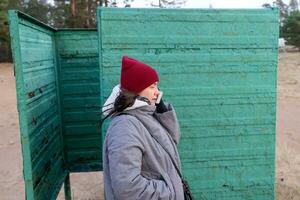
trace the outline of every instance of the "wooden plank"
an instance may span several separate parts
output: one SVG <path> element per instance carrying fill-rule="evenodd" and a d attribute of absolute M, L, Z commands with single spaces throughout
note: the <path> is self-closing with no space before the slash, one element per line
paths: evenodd
<path fill-rule="evenodd" d="M 30 151 L 31 153 L 28 137 L 29 134 L 27 122 L 25 98 L 24 94 L 25 90 L 23 86 L 24 84 L 24 78 L 22 72 L 22 56 L 20 46 L 20 40 L 19 23 L 18 12 L 10 10 L 9 13 L 9 24 L 10 34 L 12 45 L 12 51 L 14 62 L 14 67 L 16 79 L 17 99 L 17 104 L 19 115 L 19 122 L 21 138 L 22 149 L 23 163 L 24 161 L 23 168 L 23 173 L 25 185 L 25 195 L 27 199 L 34 199 L 34 194 L 32 180 L 32 171 L 31 156 Z"/>
<path fill-rule="evenodd" d="M 277 60 L 273 57 L 277 54 L 271 51 L 263 53 L 264 52 L 257 53 L 245 52 L 241 51 L 236 54 L 232 54 L 232 52 L 214 53 L 208 53 L 206 52 L 202 53 L 198 53 L 196 50 L 193 54 L 188 51 L 182 50 L 182 53 L 174 54 L 155 54 L 151 53 L 147 54 L 137 54 L 131 55 L 138 59 L 150 64 L 155 68 L 159 68 L 162 63 L 164 67 L 167 65 L 174 64 L 179 65 L 180 62 L 184 66 L 191 64 L 199 66 L 203 66 L 202 62 L 203 63 L 209 63 L 207 64 L 216 63 L 225 63 L 236 64 L 238 63 L 241 67 L 244 64 L 248 65 L 252 63 L 263 62 L 271 63 L 274 64 Z M 120 66 L 120 59 L 121 53 L 117 53 L 119 54 L 114 54 L 110 55 L 106 54 L 103 57 L 103 63 L 109 63 L 114 66 Z M 270 56 L 269 60 L 266 56 Z"/>
<path fill-rule="evenodd" d="M 96 162 L 96 161 L 100 163 L 103 161 L 101 161 L 102 155 L 102 149 L 98 147 L 99 148 L 92 148 L 94 149 L 89 148 L 88 150 L 86 149 L 74 150 L 66 152 L 68 153 L 67 157 L 70 164 L 70 166 L 81 164 L 80 165 L 86 164 L 87 165 L 90 163 Z"/>
<path fill-rule="evenodd" d="M 69 122 L 88 122 L 95 122 L 95 125 L 98 120 L 99 122 L 100 117 L 99 112 L 95 111 L 78 111 L 76 112 L 65 112 L 63 116 L 63 118 L 64 122 L 68 123 Z"/>
<path fill-rule="evenodd" d="M 66 136 L 70 135 L 71 136 L 75 136 L 75 135 L 80 138 L 81 137 L 85 135 L 94 135 L 96 132 L 96 135 L 98 135 L 100 131 L 100 127 L 96 124 L 93 122 L 89 122 L 85 123 L 81 122 L 82 123 L 70 122 L 72 123 L 65 124 L 65 134 Z"/>
<path fill-rule="evenodd" d="M 229 125 L 209 127 L 199 127 L 195 129 L 191 127 L 187 127 L 181 128 L 182 135 L 180 139 L 185 140 L 185 138 L 191 138 L 189 139 L 195 138 L 199 139 L 204 138 L 216 137 L 217 138 L 222 137 L 226 139 L 225 137 L 235 137 L 247 135 L 265 135 L 272 134 L 271 128 L 274 126 L 271 124 L 267 125 L 263 124 L 259 125 L 260 124 L 256 125 L 251 124 L 246 126 L 242 124 L 240 125 L 235 125 L 233 126 Z"/>
<path fill-rule="evenodd" d="M 99 109 L 100 112 L 100 104 L 99 96 L 95 95 L 94 96 L 80 97 L 76 98 L 76 97 L 71 98 L 65 97 L 64 102 L 64 109 L 67 110 L 67 108 L 70 112 L 70 109 L 74 108 L 74 109 L 78 108 L 85 109 Z M 99 107 L 95 107 L 95 106 L 99 106 Z"/>
<path fill-rule="evenodd" d="M 57 106 L 57 98 L 56 94 L 53 94 L 53 95 L 48 98 L 50 99 L 46 99 L 40 102 L 33 107 L 29 109 L 28 108 L 27 115 L 29 124 L 30 123 L 36 124 L 38 119 L 43 115 L 47 115 L 47 111 L 48 111 L 54 107 L 55 106 Z"/>
<path fill-rule="evenodd" d="M 36 129 L 42 129 L 40 128 L 44 127 L 45 123 L 47 123 L 47 121 L 58 116 L 58 109 L 56 104 L 55 106 L 51 107 L 41 115 L 37 118 L 34 118 L 28 119 L 28 128 L 30 133 L 33 133 L 38 130 Z"/>
<path fill-rule="evenodd" d="M 67 151 L 67 156 L 68 166 L 71 171 L 93 171 L 101 169 L 101 141 L 100 132 L 97 123 L 101 116 L 99 115 L 100 97 L 100 81 L 99 72 L 100 74 L 98 47 L 97 43 L 98 39 L 98 35 L 97 31 L 88 31 L 84 30 L 80 31 L 75 31 L 70 30 L 66 31 L 59 31 L 56 33 L 57 49 L 58 56 L 60 63 L 60 78 L 62 110 L 63 131 L 66 151 Z M 71 154 L 74 150 L 78 150 L 83 153 Z"/>
<path fill-rule="evenodd" d="M 93 81 L 99 81 L 99 69 L 94 69 L 96 70 L 87 70 L 89 71 L 83 70 L 74 71 L 68 70 L 70 71 L 65 71 L 60 75 L 62 76 L 61 81 L 74 81 L 74 82 L 78 80 L 78 81 L 83 80 L 88 81 L 88 80 L 92 82 Z"/>
<path fill-rule="evenodd" d="M 98 146 L 99 148 L 103 148 L 101 147 L 101 143 L 98 141 L 101 141 L 101 137 L 99 133 L 98 135 L 94 136 L 87 136 L 83 138 L 79 138 L 77 135 L 72 137 L 67 137 L 67 140 L 65 140 L 68 145 L 67 146 L 68 151 L 70 151 L 78 149 L 85 149 L 94 148 Z"/>
<path fill-rule="evenodd" d="M 66 172 L 64 170 L 63 166 L 64 164 L 62 158 L 55 160 L 48 173 L 47 176 L 43 177 L 43 180 L 41 180 L 40 185 L 37 186 L 36 191 L 36 198 L 39 199 L 51 199 L 56 199 L 56 197 L 63 182 L 61 181 L 63 180 L 62 178 L 64 177 L 65 177 Z M 63 176 L 63 177 L 60 175 L 63 174 L 65 175 Z"/>
<path fill-rule="evenodd" d="M 54 82 L 55 82 L 55 73 L 52 69 L 47 72 L 37 76 L 33 77 L 26 77 L 25 82 L 25 88 L 27 93 L 31 92 L 37 89 L 50 84 Z"/>
<path fill-rule="evenodd" d="M 49 142 L 43 150 L 43 151 L 38 161 L 37 161 L 35 166 L 33 166 L 33 173 L 34 171 L 33 180 L 32 178 L 34 188 L 38 187 L 38 186 L 42 181 L 42 180 L 46 178 L 47 174 L 49 173 L 49 169 L 51 168 L 53 164 L 57 159 L 62 158 L 62 149 L 61 142 L 59 137 L 55 137 L 52 141 L 49 141 Z"/>
<path fill-rule="evenodd" d="M 180 152 L 180 156 L 182 156 L 183 160 L 183 166 L 187 165 L 191 168 L 190 164 L 197 165 L 203 165 L 204 162 L 210 162 L 228 160 L 226 161 L 235 160 L 246 160 L 250 158 L 255 158 L 259 157 L 259 158 L 263 157 L 265 159 L 271 159 L 275 155 L 273 151 L 274 151 L 275 147 L 263 147 L 255 148 L 251 147 L 251 148 L 232 149 L 228 149 L 224 151 L 224 149 L 216 149 L 192 151 L 182 151 Z M 206 168 L 207 171 L 211 170 L 211 168 Z M 185 172 L 183 173 L 187 173 L 189 172 Z M 272 165 L 271 162 L 270 165 Z"/>
<path fill-rule="evenodd" d="M 48 198 L 57 195 L 57 191 L 62 184 L 61 180 L 66 174 L 62 159 L 62 148 L 61 141 L 59 137 L 61 124 L 58 118 L 59 114 L 57 110 L 58 105 L 56 76 L 55 69 L 56 65 L 55 60 L 54 33 L 55 29 L 50 28 L 44 24 L 24 14 L 17 11 L 10 11 L 9 15 L 12 43 L 14 54 L 14 58 L 16 77 L 16 83 L 18 106 L 22 147 L 23 161 L 23 170 L 25 182 L 25 191 L 26 199 L 38 200 Z M 48 184 L 41 192 L 37 190 L 37 185 Z M 61 161 L 59 165 L 53 166 L 55 161 Z"/>
<path fill-rule="evenodd" d="M 154 21 L 163 22 L 167 21 L 170 22 L 178 21 L 187 22 L 191 21 L 202 22 L 213 22 L 217 21 L 228 22 L 242 22 L 244 21 L 256 23 L 260 22 L 262 23 L 271 22 L 276 23 L 278 22 L 272 13 L 272 11 L 268 11 L 261 9 L 215 9 L 211 10 L 205 9 L 185 9 L 181 10 L 171 9 L 163 9 L 165 10 L 157 9 L 152 9 L 151 12 L 145 11 L 145 9 L 117 10 L 114 8 L 104 8 L 101 16 L 103 21 L 134 21 L 139 20 L 143 22 L 150 22 Z M 147 15 L 144 13 L 147 12 Z"/>
<path fill-rule="evenodd" d="M 80 83 L 68 84 L 63 84 L 62 87 L 62 93 L 64 96 L 69 95 L 73 95 L 80 94 L 86 96 L 86 95 L 90 95 L 99 93 L 99 83 L 95 82 L 96 83 L 91 83 L 83 84 L 85 83 L 78 84 Z"/>
<path fill-rule="evenodd" d="M 37 160 L 39 160 L 41 156 L 42 153 L 47 146 L 54 138 L 59 137 L 59 128 L 60 124 L 58 120 L 59 118 L 57 117 L 55 118 L 54 118 L 46 124 L 45 125 L 42 129 L 37 132 L 39 133 L 32 134 L 32 136 L 30 138 L 30 144 L 32 151 L 32 164 L 35 165 Z"/>
<path fill-rule="evenodd" d="M 278 46 L 278 9 L 231 9 L 227 10 L 211 9 L 189 9 L 185 10 L 171 9 L 126 9 L 98 8 L 98 14 L 99 43 L 100 51 L 101 100 L 103 104 L 114 86 L 119 83 L 121 60 L 122 55 L 127 55 L 142 61 L 152 66 L 158 71 L 160 78 L 159 87 L 164 93 L 164 100 L 173 103 L 177 113 L 182 133 L 179 149 L 182 162 L 183 173 L 190 182 L 195 199 L 274 199 L 275 161 L 276 87 Z M 106 123 L 102 131 L 104 136 L 107 127 Z"/>

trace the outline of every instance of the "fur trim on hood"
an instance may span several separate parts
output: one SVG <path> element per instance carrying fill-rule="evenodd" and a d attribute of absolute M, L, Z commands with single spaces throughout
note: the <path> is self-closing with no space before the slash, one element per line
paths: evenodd
<path fill-rule="evenodd" d="M 109 114 L 112 109 L 113 109 L 114 103 L 119 94 L 121 90 L 120 89 L 120 83 L 113 88 L 113 89 L 110 95 L 107 99 L 102 108 L 102 112 L 105 117 Z M 125 111 L 135 109 L 144 106 L 148 105 L 148 103 L 144 101 L 142 101 L 138 99 L 136 99 L 133 105 L 125 109 Z"/>

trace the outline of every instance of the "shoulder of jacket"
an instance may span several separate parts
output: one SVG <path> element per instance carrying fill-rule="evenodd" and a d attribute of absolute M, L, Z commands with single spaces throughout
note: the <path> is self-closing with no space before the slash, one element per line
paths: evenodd
<path fill-rule="evenodd" d="M 143 136 L 145 132 L 141 123 L 136 117 L 129 115 L 121 115 L 113 118 L 107 130 L 106 137 L 110 140 L 117 140 L 119 144 L 130 140 L 133 141 L 142 141 L 144 137 Z"/>
<path fill-rule="evenodd" d="M 133 122 L 137 121 L 137 118 L 129 114 L 120 114 L 122 115 L 118 115 L 113 118 L 112 119 L 112 123 L 115 122 L 119 122 L 117 123 L 121 122 L 125 122 L 123 121 L 128 122 Z"/>
<path fill-rule="evenodd" d="M 127 114 L 124 114 L 116 116 L 112 119 L 110 126 L 112 128 L 130 128 L 136 127 L 137 129 L 141 129 L 140 128 L 142 124 L 137 118 L 131 115 Z"/>

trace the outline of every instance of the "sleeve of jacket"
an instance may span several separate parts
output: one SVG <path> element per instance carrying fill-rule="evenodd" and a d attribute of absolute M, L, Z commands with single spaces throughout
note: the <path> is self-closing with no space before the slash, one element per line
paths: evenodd
<path fill-rule="evenodd" d="M 165 127 L 175 143 L 176 144 L 178 144 L 181 136 L 180 129 L 178 121 L 175 110 L 171 104 L 166 104 L 166 106 L 168 109 L 169 110 L 163 113 L 157 113 L 156 111 L 155 115 L 159 122 Z"/>
<path fill-rule="evenodd" d="M 115 196 L 118 200 L 137 199 L 150 199 L 148 200 L 160 199 L 164 200 L 171 199 L 171 193 L 169 188 L 164 180 L 152 179 L 146 179 L 141 174 L 142 157 L 144 150 L 142 135 L 139 131 L 142 131 L 134 119 L 124 120 L 120 120 L 110 128 L 111 133 L 107 145 L 108 146 L 107 150 L 109 162 L 109 167 L 113 191 Z"/>

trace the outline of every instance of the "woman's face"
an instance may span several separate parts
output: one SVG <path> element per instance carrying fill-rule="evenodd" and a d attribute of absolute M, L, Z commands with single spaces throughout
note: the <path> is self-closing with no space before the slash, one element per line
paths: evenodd
<path fill-rule="evenodd" d="M 157 85 L 158 87 L 158 83 L 156 82 L 154 83 L 148 87 L 143 90 L 143 91 L 138 94 L 140 96 L 145 97 L 150 101 L 151 105 L 155 105 L 156 100 L 159 94 L 159 91 Z"/>

